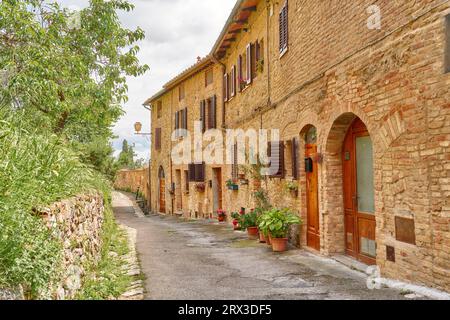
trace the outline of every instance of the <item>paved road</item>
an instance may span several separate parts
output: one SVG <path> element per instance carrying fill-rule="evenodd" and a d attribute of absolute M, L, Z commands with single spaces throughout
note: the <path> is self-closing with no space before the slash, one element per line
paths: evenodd
<path fill-rule="evenodd" d="M 174 218 L 155 215 L 148 217 L 140 217 L 136 215 L 132 202 L 126 194 L 115 192 L 113 204 L 115 214 L 119 222 L 138 230 L 137 247 L 142 269 L 146 276 L 146 299 L 215 300 L 231 299 L 235 300 L 272 299 L 295 300 L 302 299 L 404 299 L 398 290 L 386 289 L 370 291 L 366 286 L 366 278 L 363 274 L 348 268 L 330 259 L 322 258 L 300 250 L 293 250 L 284 254 L 274 254 L 267 246 L 246 239 L 246 234 L 239 232 L 233 232 L 229 226 L 207 221 L 185 221 Z"/>

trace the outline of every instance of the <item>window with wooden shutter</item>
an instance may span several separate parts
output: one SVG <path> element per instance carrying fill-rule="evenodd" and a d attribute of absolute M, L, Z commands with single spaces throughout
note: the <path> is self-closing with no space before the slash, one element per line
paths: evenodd
<path fill-rule="evenodd" d="M 253 59 L 252 58 L 252 54 L 253 50 L 252 49 L 253 47 L 251 43 L 247 45 L 246 54 L 246 81 L 247 85 L 250 85 L 252 82 L 252 69 L 253 71 L 252 63 Z"/>
<path fill-rule="evenodd" d="M 237 63 L 237 84 L 238 92 L 241 92 L 242 89 L 243 75 L 242 55 L 239 55 Z"/>
<path fill-rule="evenodd" d="M 293 138 L 291 144 L 292 169 L 292 176 L 294 180 L 298 180 L 299 178 L 299 169 L 298 161 L 299 139 L 297 138 Z"/>
<path fill-rule="evenodd" d="M 203 134 L 206 130 L 206 113 L 205 100 L 201 100 L 203 101 L 200 101 L 200 120 Z"/>
<path fill-rule="evenodd" d="M 184 83 L 182 84 L 180 84 L 179 89 L 179 101 L 182 101 L 185 97 L 185 88 Z"/>
<path fill-rule="evenodd" d="M 217 111 L 216 100 L 216 96 L 214 96 L 209 99 L 209 108 L 208 112 L 209 116 L 209 128 L 207 129 L 216 129 L 217 127 Z"/>
<path fill-rule="evenodd" d="M 269 150 L 268 152 L 270 159 L 270 164 L 271 170 L 276 170 L 276 173 L 271 174 L 271 177 L 276 178 L 285 178 L 284 147 L 284 143 L 285 142 L 281 141 L 277 143 L 275 142 L 269 142 L 269 147 L 268 145 Z"/>
<path fill-rule="evenodd" d="M 279 48 L 280 54 L 282 54 L 287 51 L 288 47 L 288 2 L 287 0 L 281 9 L 280 8 L 279 19 Z"/>
<path fill-rule="evenodd" d="M 234 97 L 236 94 L 236 68 L 234 65 L 231 70 L 231 86 L 230 84 L 231 97 Z"/>
<path fill-rule="evenodd" d="M 445 71 L 446 73 L 450 72 L 450 14 L 445 17 L 445 40 L 446 44 L 445 49 Z"/>
<path fill-rule="evenodd" d="M 224 77 L 224 86 L 223 84 L 224 92 L 224 100 L 226 103 L 229 99 L 229 85 L 228 74 L 225 74 Z"/>
<path fill-rule="evenodd" d="M 214 79 L 213 73 L 213 69 L 210 69 L 205 72 L 205 87 L 207 87 L 211 84 L 213 83 L 213 77 Z"/>
<path fill-rule="evenodd" d="M 160 150 L 161 148 L 161 137 L 162 133 L 161 128 L 156 128 L 155 131 L 155 150 Z"/>
<path fill-rule="evenodd" d="M 188 109 L 186 108 L 182 110 L 182 129 L 186 130 L 187 132 L 188 128 Z"/>
<path fill-rule="evenodd" d="M 157 104 L 157 117 L 159 120 L 162 116 L 162 101 L 158 101 Z"/>
<path fill-rule="evenodd" d="M 189 181 L 192 182 L 204 182 L 205 180 L 205 171 L 206 167 L 205 163 L 200 163 L 202 164 L 189 164 L 188 169 L 189 167 Z"/>
<path fill-rule="evenodd" d="M 239 172 L 238 159 L 238 144 L 236 143 L 233 147 L 233 155 L 232 172 L 232 179 L 237 181 Z"/>
<path fill-rule="evenodd" d="M 255 79 L 257 74 L 256 71 L 257 71 L 256 66 L 257 68 L 257 60 L 258 62 L 257 56 L 257 52 L 259 45 L 257 40 L 256 43 L 251 45 L 252 46 L 251 55 L 251 71 L 252 79 Z"/>

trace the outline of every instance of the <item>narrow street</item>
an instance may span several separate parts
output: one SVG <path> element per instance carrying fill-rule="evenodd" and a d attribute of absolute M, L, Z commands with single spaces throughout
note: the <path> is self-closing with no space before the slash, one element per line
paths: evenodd
<path fill-rule="evenodd" d="M 146 299 L 174 299 L 197 300 L 210 299 L 214 300 L 229 299 L 235 300 L 272 299 L 294 300 L 299 299 L 405 299 L 400 292 L 392 289 L 370 290 L 366 287 L 366 276 L 333 260 L 319 257 L 301 250 L 294 249 L 284 254 L 274 254 L 266 245 L 247 240 L 246 234 L 242 232 L 234 232 L 229 225 L 221 225 L 212 221 L 188 221 L 156 215 L 145 217 L 136 214 L 131 195 L 114 191 L 113 198 L 114 213 L 119 222 L 137 230 L 137 248 L 142 270 L 146 277 Z"/>

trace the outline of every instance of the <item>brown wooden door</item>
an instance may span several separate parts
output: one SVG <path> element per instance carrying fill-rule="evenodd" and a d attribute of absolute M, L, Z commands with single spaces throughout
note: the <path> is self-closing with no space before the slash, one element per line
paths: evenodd
<path fill-rule="evenodd" d="M 214 175 L 213 186 L 213 210 L 215 214 L 219 209 L 223 209 L 223 199 L 222 174 L 222 170 L 219 168 L 214 168 L 213 171 Z"/>
<path fill-rule="evenodd" d="M 373 164 L 373 147 L 371 138 L 365 125 L 360 119 L 356 119 L 349 130 L 344 142 L 343 155 L 344 197 L 345 219 L 346 249 L 347 254 L 365 263 L 372 265 L 376 264 L 376 241 L 375 232 L 376 228 L 374 195 Z"/>
<path fill-rule="evenodd" d="M 160 180 L 159 200 L 159 209 L 160 213 L 166 213 L 166 209 L 165 192 L 165 180 L 166 179 L 162 178 Z"/>
<path fill-rule="evenodd" d="M 320 249 L 320 225 L 319 220 L 318 185 L 318 166 L 316 161 L 313 161 L 313 165 L 312 172 L 306 172 L 306 185 L 307 207 L 307 246 L 319 251 Z M 308 144 L 306 147 L 305 158 L 313 158 L 317 153 L 317 145 Z"/>

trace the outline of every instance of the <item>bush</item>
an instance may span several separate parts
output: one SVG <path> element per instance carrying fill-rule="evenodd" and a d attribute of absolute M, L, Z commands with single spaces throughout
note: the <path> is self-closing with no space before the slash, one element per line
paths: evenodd
<path fill-rule="evenodd" d="M 50 232 L 41 219 L 32 215 L 33 208 L 46 205 L 90 189 L 104 190 L 108 188 L 104 179 L 98 174 L 80 162 L 77 155 L 59 138 L 53 135 L 39 133 L 37 129 L 33 131 L 24 130 L 22 121 L 23 115 L 18 111 L 11 116 L 0 110 L 0 287 L 7 287 L 20 284 L 35 298 L 47 289 L 52 280 L 57 280 L 60 275 L 58 268 L 62 252 L 62 244 Z"/>
<path fill-rule="evenodd" d="M 288 234 L 289 229 L 291 225 L 297 225 L 302 223 L 302 220 L 296 215 L 291 212 L 287 209 L 272 209 L 267 211 L 260 217 L 259 222 L 259 228 L 266 236 L 270 234 L 274 238 L 286 238 Z"/>

